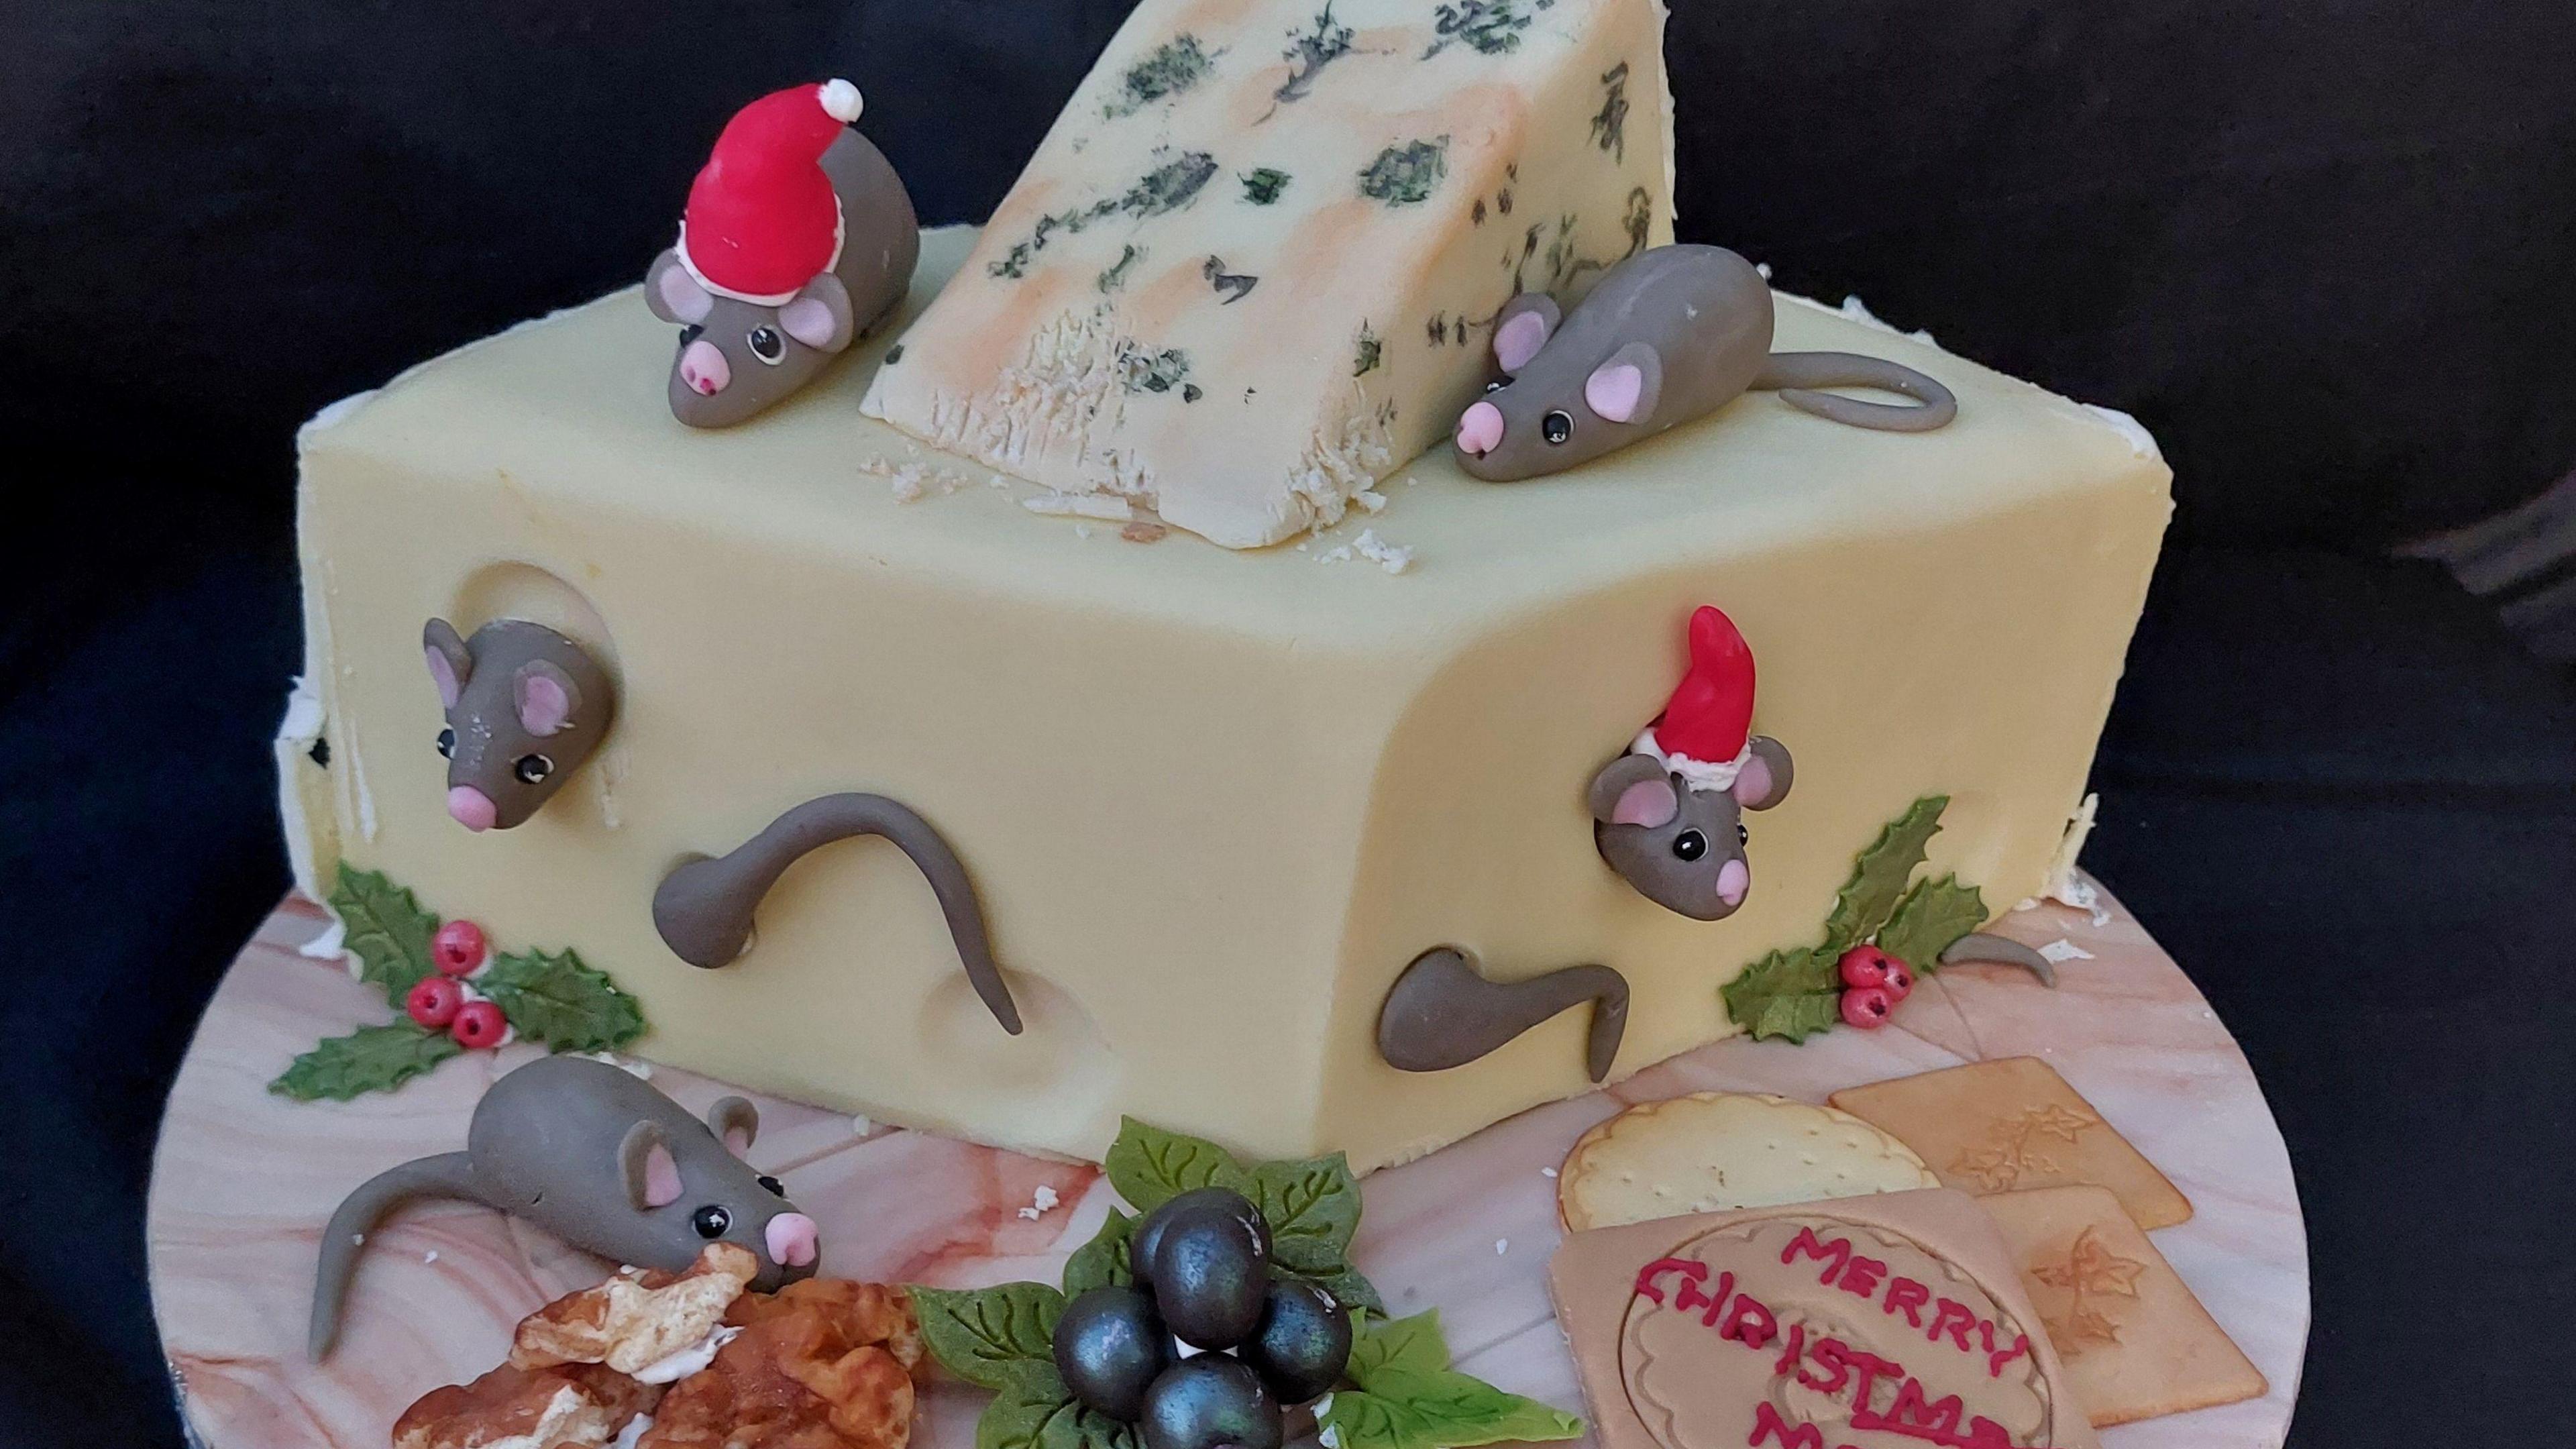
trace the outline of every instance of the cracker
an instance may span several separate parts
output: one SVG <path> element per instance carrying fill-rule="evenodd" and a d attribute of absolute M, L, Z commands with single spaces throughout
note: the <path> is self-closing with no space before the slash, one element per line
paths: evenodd
<path fill-rule="evenodd" d="M 1940 1185 L 1919 1156 L 1902 1142 L 1846 1112 L 1769 1095 L 1707 1092 L 1633 1107 L 1586 1132 L 1570 1153 L 1559 1176 L 1559 1215 L 1570 1232 L 1676 1216 L 1838 1198 Z"/>
<path fill-rule="evenodd" d="M 2034 1306 L 2066 1367 L 2069 1388 L 2097 1428 L 2258 1397 L 2267 1392 L 2269 1384 L 2214 1320 L 2106 1188 L 2072 1186 L 2003 1193 L 1980 1199 L 2010 1246 Z"/>
<path fill-rule="evenodd" d="M 1976 1194 L 2087 1184 L 2108 1188 L 2139 1227 L 2153 1229 L 2181 1224 L 2193 1215 L 2189 1200 L 2049 1065 L 2036 1057 L 2016 1057 L 1955 1067 L 1833 1093 L 1829 1102 L 1884 1129 L 1919 1153 L 1945 1185 Z"/>

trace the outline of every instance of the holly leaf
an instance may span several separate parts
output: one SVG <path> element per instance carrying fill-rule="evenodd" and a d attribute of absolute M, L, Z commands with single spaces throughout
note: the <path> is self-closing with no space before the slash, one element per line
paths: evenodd
<path fill-rule="evenodd" d="M 1368 1388 L 1336 1392 L 1317 1414 L 1328 1449 L 1467 1449 L 1500 1442 L 1531 1442 L 1573 1439 L 1585 1433 L 1582 1419 L 1540 1402 L 1506 1392 L 1467 1375 L 1444 1369 L 1430 1372 L 1389 1366 L 1377 1369 Z"/>
<path fill-rule="evenodd" d="M 1063 1293 L 1069 1299 L 1101 1286 L 1126 1286 L 1135 1282 L 1130 1262 L 1130 1244 L 1138 1220 L 1113 1207 L 1095 1238 L 1071 1255 L 1063 1275 Z"/>
<path fill-rule="evenodd" d="M 540 1041 L 559 1051 L 604 1051 L 622 1047 L 643 1032 L 645 1025 L 637 1000 L 617 987 L 607 975 L 587 966 L 572 952 L 536 952 L 499 955 L 473 985 L 494 1001 L 521 1036 Z"/>
<path fill-rule="evenodd" d="M 347 1036 L 327 1039 L 299 1057 L 268 1087 L 271 1092 L 297 1100 L 349 1100 L 365 1092 L 388 1090 L 465 1050 L 448 1033 L 431 1033 L 406 1018 L 389 1024 L 362 1028 Z"/>
<path fill-rule="evenodd" d="M 1450 1353 L 1438 1320 L 1438 1309 L 1431 1309 L 1407 1318 L 1389 1321 L 1381 1315 L 1365 1315 L 1354 1320 L 1354 1339 L 1345 1373 L 1353 1383 L 1366 1390 L 1374 1376 L 1385 1369 L 1423 1373 L 1446 1371 L 1450 1366 Z"/>
<path fill-rule="evenodd" d="M 1772 951 L 1720 989 L 1729 1019 L 1759 1039 L 1780 1036 L 1796 1042 L 1839 1021 L 1838 954 L 1821 947 Z"/>
<path fill-rule="evenodd" d="M 1051 1367 L 1043 1380 L 1035 1377 L 1003 1389 L 977 1421 L 976 1449 L 1140 1449 L 1136 1429 L 1078 1404 Z"/>
<path fill-rule="evenodd" d="M 390 1004 L 400 1009 L 413 986 L 435 971 L 429 942 L 441 923 L 437 916 L 422 909 L 409 891 L 395 886 L 382 874 L 341 866 L 329 902 L 345 927 L 344 946 L 359 958 L 361 979 L 383 988 Z"/>
<path fill-rule="evenodd" d="M 1271 1231 L 1273 1262 L 1301 1276 L 1333 1274 L 1348 1268 L 1348 1248 L 1361 1214 L 1360 1191 L 1343 1154 L 1337 1153 L 1317 1160 L 1264 1162 L 1251 1170 L 1243 1190 L 1261 1212 Z"/>
<path fill-rule="evenodd" d="M 1120 1196 L 1144 1214 L 1184 1192 L 1210 1186 L 1230 1187 L 1250 1197 L 1249 1176 L 1228 1152 L 1211 1142 L 1162 1129 L 1126 1116 L 1118 1136 L 1104 1158 L 1103 1167 Z"/>
<path fill-rule="evenodd" d="M 1031 1282 L 1018 1282 L 971 1290 L 944 1290 L 918 1286 L 909 1287 L 926 1347 L 934 1358 L 956 1376 L 985 1388 L 1036 1392 L 1052 1382 L 1055 1394 L 1065 1393 L 1052 1358 L 1052 1334 L 1065 1306 L 1065 1295 L 1052 1286 Z"/>
<path fill-rule="evenodd" d="M 1953 874 L 1918 883 L 1903 897 L 1875 939 L 1880 949 L 1902 961 L 1920 975 L 1932 975 L 1940 969 L 1940 953 L 1984 923 L 1988 913 L 1977 887 L 1961 885 Z"/>
<path fill-rule="evenodd" d="M 1875 841 L 1858 855 L 1851 877 L 1839 893 L 1826 924 L 1825 952 L 1833 956 L 1868 938 L 1887 922 L 1915 868 L 1922 862 L 1926 845 L 1939 828 L 1939 818 L 1950 799 L 1946 796 L 1928 796 L 1917 800 L 1907 811 L 1885 827 Z"/>

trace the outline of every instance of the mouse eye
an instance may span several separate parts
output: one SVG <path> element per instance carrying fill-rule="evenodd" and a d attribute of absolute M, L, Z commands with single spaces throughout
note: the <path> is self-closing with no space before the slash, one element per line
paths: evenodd
<path fill-rule="evenodd" d="M 1508 386 L 1507 380 L 1501 379 L 1495 379 L 1487 382 L 1484 388 L 1484 392 L 1489 395 Z"/>
<path fill-rule="evenodd" d="M 435 744 L 438 754 L 443 757 L 452 758 L 456 740 L 455 731 L 451 728 L 442 728 L 437 735 Z"/>
<path fill-rule="evenodd" d="M 1569 440 L 1574 430 L 1574 422 L 1570 414 L 1562 410 L 1555 410 L 1547 413 L 1542 419 L 1541 432 L 1546 442 L 1552 445 L 1561 445 Z"/>
<path fill-rule="evenodd" d="M 1695 829 L 1685 831 L 1675 838 L 1671 847 L 1673 855 L 1685 862 L 1697 862 L 1707 853 L 1708 841 L 1703 833 Z"/>
<path fill-rule="evenodd" d="M 1743 823 L 1739 822 L 1736 827 L 1739 845 L 1749 845 L 1749 830 Z"/>
<path fill-rule="evenodd" d="M 678 340 L 683 348 L 703 335 L 705 328 L 703 324 L 688 324 L 681 329 Z"/>
<path fill-rule="evenodd" d="M 701 1238 L 712 1240 L 720 1237 L 732 1226 L 732 1217 L 728 1210 L 719 1205 L 709 1204 L 697 1208 L 692 1215 L 691 1222 L 693 1228 Z"/>
<path fill-rule="evenodd" d="M 547 778 L 553 771 L 554 765 L 550 758 L 541 753 L 532 753 L 521 757 L 514 763 L 514 773 L 522 783 L 535 784 Z"/>
<path fill-rule="evenodd" d="M 781 1197 L 785 1197 L 783 1185 L 779 1179 L 773 1176 L 764 1174 L 757 1178 L 759 1185 L 774 1195 Z"/>
<path fill-rule="evenodd" d="M 776 366 L 784 359 L 784 339 L 778 331 L 768 326 L 761 326 L 753 329 L 747 334 L 746 343 L 753 356 L 765 364 Z"/>

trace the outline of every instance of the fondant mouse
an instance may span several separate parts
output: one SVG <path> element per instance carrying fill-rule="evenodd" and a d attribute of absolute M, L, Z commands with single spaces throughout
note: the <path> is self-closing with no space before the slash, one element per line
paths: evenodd
<path fill-rule="evenodd" d="M 1788 796 L 1795 775 L 1792 755 L 1777 739 L 1749 734 L 1754 688 L 1753 658 L 1742 636 L 1723 612 L 1703 605 L 1689 621 L 1689 669 L 1662 714 L 1626 752 L 1596 772 L 1586 792 L 1598 850 L 1610 867 L 1648 899 L 1695 920 L 1717 920 L 1732 914 L 1746 899 L 1751 881 L 1743 811 L 1772 809 Z"/>
<path fill-rule="evenodd" d="M 1546 294 L 1525 294 L 1506 305 L 1496 320 L 1492 347 L 1500 377 L 1462 414 L 1454 436 L 1459 467 L 1479 480 L 1510 481 L 1558 472 L 1715 411 L 1748 390 L 1772 390 L 1802 410 L 1855 426 L 1888 431 L 1926 431 L 1944 426 L 1956 416 L 1956 399 L 1941 383 L 1914 369 L 1883 359 L 1838 352 L 1771 353 L 1775 305 L 1766 281 L 1744 257 L 1714 245 L 1674 244 L 1642 252 L 1610 269 L 1568 318 Z M 1919 406 L 1878 404 L 1816 390 L 1861 386 L 1912 396 Z"/>
<path fill-rule="evenodd" d="M 336 1210 L 322 1234 L 307 1348 L 317 1362 L 331 1351 L 349 1279 L 368 1234 L 396 1206 L 417 1197 L 462 1198 L 529 1221 L 581 1248 L 627 1265 L 676 1271 L 690 1266 L 708 1242 L 722 1240 L 750 1249 L 761 1267 L 751 1286 L 765 1292 L 813 1274 L 819 1253 L 817 1224 L 787 1201 L 778 1179 L 758 1174 L 739 1157 L 757 1137 L 758 1113 L 746 1099 L 728 1096 L 713 1104 L 704 1123 L 622 1068 L 591 1058 L 551 1055 L 511 1071 L 490 1086 L 473 1113 L 465 1151 L 424 1157 L 385 1171 L 356 1189 Z"/>
<path fill-rule="evenodd" d="M 423 628 L 424 655 L 446 719 L 436 745 L 448 761 L 447 810 L 456 821 L 474 831 L 518 826 L 532 816 L 599 747 L 615 711 L 615 690 L 605 670 L 583 646 L 553 630 L 526 620 L 500 619 L 485 624 L 466 640 L 445 619 L 431 618 Z"/>
<path fill-rule="evenodd" d="M 894 312 L 907 293 L 919 254 L 918 220 L 904 184 L 881 152 L 849 125 L 861 112 L 861 94 L 846 80 L 777 91 L 746 106 L 728 123 L 692 186 L 677 243 L 654 260 L 646 278 L 645 301 L 657 317 L 683 326 L 667 389 L 673 416 L 692 427 L 715 428 L 742 422 L 795 392 L 817 376 L 827 362 Z"/>

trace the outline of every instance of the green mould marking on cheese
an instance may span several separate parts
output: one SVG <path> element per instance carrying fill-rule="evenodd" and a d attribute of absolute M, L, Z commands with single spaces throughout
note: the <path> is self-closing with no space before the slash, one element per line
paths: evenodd
<path fill-rule="evenodd" d="M 1122 387 L 1130 393 L 1142 392 L 1165 393 L 1184 385 L 1189 375 L 1190 363 L 1186 353 L 1179 349 L 1167 348 L 1156 352 L 1130 343 L 1121 346 L 1117 359 L 1117 367 Z M 1185 391 L 1185 400 L 1195 401 Z"/>
<path fill-rule="evenodd" d="M 1430 197 L 1447 177 L 1447 149 L 1451 138 L 1445 135 L 1432 140 L 1416 140 L 1402 146 L 1389 146 L 1360 175 L 1361 194 L 1391 206 L 1417 205 Z"/>
<path fill-rule="evenodd" d="M 1138 222 L 1167 214 L 1188 204 L 1220 170 L 1212 154 L 1193 150 L 1163 162 L 1118 197 L 1098 200 L 1087 207 L 1041 216 L 1027 239 L 1014 244 L 1005 256 L 988 263 L 987 271 L 996 278 L 1023 278 L 1036 254 L 1045 248 L 1057 232 L 1076 234 L 1094 223 L 1120 214 Z"/>
<path fill-rule="evenodd" d="M 1352 28 L 1335 20 L 1329 2 L 1317 14 L 1307 30 L 1288 32 L 1290 44 L 1280 54 L 1290 67 L 1288 77 L 1273 93 L 1273 105 L 1255 124 L 1266 122 L 1282 107 L 1302 100 L 1311 93 L 1316 81 L 1326 66 L 1354 52 L 1355 33 Z"/>
<path fill-rule="evenodd" d="M 1421 57 L 1427 61 L 1460 41 L 1487 56 L 1505 55 L 1517 49 L 1538 14 L 1552 8 L 1556 0 L 1459 0 L 1438 5 L 1435 23 L 1436 39 Z"/>
<path fill-rule="evenodd" d="M 1617 161 L 1624 163 L 1624 128 L 1629 110 L 1626 89 L 1631 67 L 1622 62 L 1600 77 L 1606 93 L 1602 108 L 1590 121 L 1590 136 L 1601 151 L 1612 154 Z"/>
<path fill-rule="evenodd" d="M 1116 263 L 1102 271 L 1097 278 L 1097 288 L 1103 295 L 1123 289 L 1130 271 L 1146 257 L 1145 249 L 1128 242 L 1124 247 L 1121 257 Z"/>
<path fill-rule="evenodd" d="M 1102 108 L 1106 119 L 1120 119 L 1159 102 L 1179 96 L 1195 87 L 1211 73 L 1215 57 L 1223 52 L 1209 52 L 1194 34 L 1184 33 L 1161 45 L 1122 76 L 1118 95 Z"/>
<path fill-rule="evenodd" d="M 1256 206 L 1267 206 L 1276 203 L 1293 178 L 1288 173 L 1269 167 L 1262 167 L 1241 174 L 1240 179 L 1244 187 L 1245 200 Z"/>
<path fill-rule="evenodd" d="M 1353 377 L 1361 377 L 1377 369 L 1382 363 L 1383 342 L 1364 320 L 1361 326 L 1355 345 Z"/>
<path fill-rule="evenodd" d="M 1203 276 L 1224 300 L 1220 305 L 1231 305 L 1252 292 L 1259 282 L 1259 276 L 1230 273 L 1221 257 L 1210 255 L 1202 265 Z"/>

